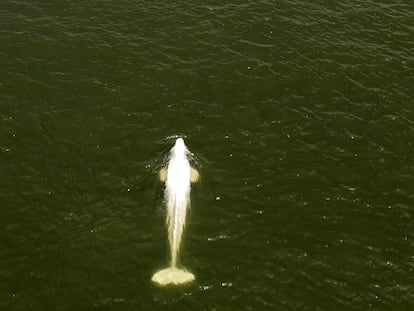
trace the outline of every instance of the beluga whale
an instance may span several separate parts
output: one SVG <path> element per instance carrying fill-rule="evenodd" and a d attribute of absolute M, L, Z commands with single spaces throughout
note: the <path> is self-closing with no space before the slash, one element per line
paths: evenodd
<path fill-rule="evenodd" d="M 152 280 L 160 285 L 165 285 L 172 284 L 176 285 L 186 283 L 195 280 L 195 276 L 183 267 L 179 267 L 178 261 L 180 246 L 185 225 L 187 211 L 190 206 L 190 201 L 191 183 L 196 183 L 199 179 L 199 172 L 190 165 L 189 159 L 192 155 L 186 146 L 182 138 L 178 138 L 170 151 L 167 167 L 160 170 L 159 175 L 160 181 L 165 182 L 164 199 L 167 211 L 166 220 L 170 253 L 171 259 L 169 267 L 160 270 L 153 275 Z"/>

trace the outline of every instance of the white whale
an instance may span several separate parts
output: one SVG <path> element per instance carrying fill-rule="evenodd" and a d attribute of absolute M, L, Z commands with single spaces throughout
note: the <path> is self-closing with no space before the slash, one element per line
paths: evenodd
<path fill-rule="evenodd" d="M 187 210 L 190 206 L 190 199 L 191 183 L 196 182 L 199 178 L 199 174 L 197 170 L 191 167 L 188 159 L 191 154 L 187 148 L 182 138 L 178 138 L 170 152 L 168 164 L 167 168 L 160 169 L 160 180 L 165 182 L 164 198 L 167 209 L 167 215 L 166 219 L 170 249 L 171 260 L 170 267 L 160 270 L 153 275 L 152 280 L 161 285 L 186 283 L 194 280 L 195 276 L 184 268 L 177 267 L 179 250 L 185 224 Z"/>

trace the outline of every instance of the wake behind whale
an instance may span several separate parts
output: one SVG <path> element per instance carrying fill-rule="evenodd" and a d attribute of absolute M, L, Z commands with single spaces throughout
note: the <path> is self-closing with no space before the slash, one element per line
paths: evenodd
<path fill-rule="evenodd" d="M 191 167 L 188 159 L 190 152 L 185 145 L 182 138 L 178 138 L 170 152 L 167 169 L 163 168 L 160 172 L 160 180 L 165 182 L 164 200 L 165 200 L 167 211 L 166 221 L 167 225 L 171 259 L 170 267 L 161 270 L 153 274 L 152 281 L 156 282 L 161 285 L 174 284 L 179 284 L 189 282 L 195 279 L 194 275 L 185 269 L 177 267 L 178 257 L 180 246 L 185 224 L 187 210 L 190 206 L 190 200 L 191 182 L 196 182 L 199 177 L 198 171 Z"/>

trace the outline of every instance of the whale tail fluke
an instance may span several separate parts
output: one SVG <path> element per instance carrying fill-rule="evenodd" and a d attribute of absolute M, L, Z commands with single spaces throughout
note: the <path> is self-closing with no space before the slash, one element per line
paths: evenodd
<path fill-rule="evenodd" d="M 191 273 L 185 269 L 181 269 L 174 267 L 170 267 L 165 269 L 160 270 L 153 275 L 152 280 L 153 281 L 159 284 L 164 286 L 170 284 L 179 285 L 177 284 L 182 284 L 193 281 L 196 277 Z"/>

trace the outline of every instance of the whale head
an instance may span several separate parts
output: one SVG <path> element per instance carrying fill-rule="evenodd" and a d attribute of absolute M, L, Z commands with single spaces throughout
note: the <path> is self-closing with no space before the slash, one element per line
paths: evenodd
<path fill-rule="evenodd" d="M 183 139 L 182 138 L 178 138 L 175 143 L 174 147 L 172 149 L 172 154 L 175 156 L 186 156 L 187 152 L 188 152 Z"/>

